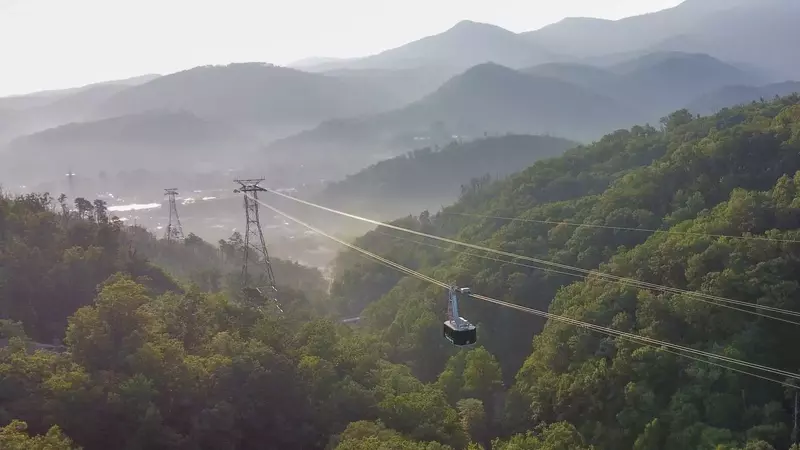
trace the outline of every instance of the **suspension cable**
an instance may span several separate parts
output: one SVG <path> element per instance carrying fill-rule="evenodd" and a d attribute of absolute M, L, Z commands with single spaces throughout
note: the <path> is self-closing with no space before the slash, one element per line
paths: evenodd
<path fill-rule="evenodd" d="M 516 222 L 522 222 L 553 225 L 563 225 L 575 227 L 584 227 L 602 229 L 625 231 L 632 231 L 656 234 L 667 234 L 684 235 L 701 237 L 724 238 L 743 240 L 749 240 L 779 242 L 784 243 L 800 243 L 800 240 L 788 239 L 779 239 L 760 236 L 740 236 L 694 232 L 686 232 L 670 230 L 664 230 L 615 226 L 552 220 L 540 220 L 515 217 L 509 217 L 452 212 L 442 212 L 441 214 L 446 215 L 501 220 Z"/>
<path fill-rule="evenodd" d="M 376 230 L 374 232 L 397 239 L 415 243 L 421 245 L 437 248 L 445 251 L 456 252 L 460 254 L 488 260 L 544 271 L 546 272 L 560 274 L 582 279 L 589 280 L 589 276 L 566 272 L 513 261 L 502 259 L 465 251 L 459 251 L 454 249 L 414 240 L 382 232 Z M 795 321 L 758 312 L 735 307 L 723 303 L 719 303 L 701 298 L 696 298 L 698 301 L 749 314 L 765 318 L 800 326 L 800 322 Z"/>
<path fill-rule="evenodd" d="M 759 370 L 792 379 L 800 380 L 800 375 L 787 371 L 729 357 L 643 336 L 637 335 L 559 315 L 554 314 L 476 294 L 470 294 L 470 297 L 480 300 L 561 322 L 598 332 L 611 335 L 637 343 L 657 348 L 662 347 L 673 350 L 684 352 Z M 276 213 L 342 245 L 364 254 L 395 268 L 401 272 L 446 289 L 450 289 L 450 285 L 406 267 L 330 235 L 270 205 L 258 200 L 260 204 Z M 736 371 L 774 382 L 789 387 L 797 388 L 794 385 L 760 375 L 751 373 L 738 369 L 731 369 Z M 714 364 L 718 366 L 728 368 L 720 364 Z"/>
<path fill-rule="evenodd" d="M 517 259 L 526 260 L 544 265 L 573 271 L 613 281 L 625 285 L 631 285 L 659 291 L 685 295 L 698 299 L 709 300 L 720 307 L 722 303 L 732 304 L 744 307 L 764 310 L 796 317 L 800 317 L 800 312 L 717 296 L 709 294 L 681 289 L 614 275 L 594 270 L 590 270 L 555 262 L 512 253 L 483 246 L 468 243 L 401 227 L 360 216 L 355 215 L 329 208 L 284 194 L 267 188 L 267 191 L 290 200 L 346 217 L 403 232 L 437 240 L 448 243 Z M 730 307 L 735 310 L 782 322 L 800 326 L 800 322 L 764 314 L 757 311 L 751 311 Z"/>

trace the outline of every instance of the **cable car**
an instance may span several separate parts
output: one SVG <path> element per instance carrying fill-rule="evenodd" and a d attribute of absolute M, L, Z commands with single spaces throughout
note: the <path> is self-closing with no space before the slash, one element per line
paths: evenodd
<path fill-rule="evenodd" d="M 451 287 L 448 293 L 448 316 L 443 325 L 443 336 L 455 346 L 468 346 L 476 343 L 477 339 L 477 330 L 475 326 L 459 315 L 458 300 L 459 295 L 471 295 L 471 288 L 465 288 Z"/>

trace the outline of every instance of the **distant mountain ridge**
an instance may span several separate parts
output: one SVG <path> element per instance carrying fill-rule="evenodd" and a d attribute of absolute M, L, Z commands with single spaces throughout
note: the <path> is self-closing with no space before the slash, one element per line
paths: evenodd
<path fill-rule="evenodd" d="M 99 107 L 98 117 L 111 117 L 157 109 L 187 110 L 201 117 L 233 123 L 254 125 L 276 135 L 289 134 L 315 125 L 324 120 L 339 117 L 347 117 L 384 110 L 393 106 L 388 95 L 383 94 L 379 88 L 360 85 L 351 81 L 262 63 L 242 63 L 223 66 L 203 66 L 165 76 L 119 93 Z"/>
<path fill-rule="evenodd" d="M 491 62 L 514 68 L 519 68 L 558 59 L 557 55 L 515 33 L 494 25 L 465 20 L 439 34 L 425 37 L 402 46 L 373 55 L 360 58 L 323 63 L 316 66 L 307 67 L 308 70 L 327 71 L 346 68 L 355 69 L 405 69 L 429 65 L 445 66 L 451 69 L 453 75 L 475 65 Z"/>
<path fill-rule="evenodd" d="M 756 75 L 739 67 L 720 61 L 707 55 L 676 52 L 656 52 L 616 64 L 605 68 L 575 63 L 551 63 L 524 69 L 524 73 L 561 79 L 595 92 L 602 92 L 620 103 L 636 110 L 639 115 L 639 120 L 653 122 L 672 111 L 686 107 L 698 97 L 728 86 L 762 84 L 764 80 Z"/>
<path fill-rule="evenodd" d="M 685 107 L 698 97 L 730 85 L 759 84 L 760 80 L 749 72 L 706 55 L 677 52 L 658 52 L 605 68 L 572 63 L 548 63 L 518 71 L 493 63 L 479 64 L 450 79 L 429 95 L 402 108 L 370 116 L 326 122 L 317 127 L 270 144 L 264 152 L 271 158 L 327 159 L 345 152 L 355 157 L 364 157 L 369 162 L 407 151 L 429 142 L 445 145 L 455 137 L 473 139 L 489 133 L 549 134 L 575 140 L 588 142 L 610 131 L 640 122 L 657 123 L 661 117 Z"/>
<path fill-rule="evenodd" d="M 80 87 L 67 89 L 37 92 L 26 95 L 0 98 L 0 119 L 4 122 L 0 126 L 0 147 L 6 142 L 16 137 L 27 134 L 70 123 L 83 121 L 91 119 L 97 106 L 113 95 L 131 87 L 152 81 L 161 75 L 143 75 L 126 79 L 96 83 Z"/>
<path fill-rule="evenodd" d="M 1 175 L 7 179 L 40 181 L 61 177 L 66 167 L 85 173 L 95 174 L 103 170 L 111 174 L 121 170 L 135 170 L 140 168 L 168 170 L 176 169 L 209 170 L 217 167 L 235 152 L 256 147 L 256 140 L 242 133 L 235 127 L 219 122 L 203 119 L 185 111 L 150 111 L 145 113 L 129 115 L 92 122 L 68 124 L 15 139 L 0 151 L 0 156 L 5 162 Z"/>
<path fill-rule="evenodd" d="M 782 56 L 793 52 L 793 43 L 800 41 L 800 29 L 794 25 L 800 12 L 800 3 L 790 0 L 688 0 L 675 7 L 657 12 L 612 21 L 597 19 L 566 19 L 538 30 L 522 33 L 524 37 L 546 48 L 579 61 L 586 58 L 594 58 L 596 63 L 613 54 L 628 54 L 628 57 L 659 51 L 675 51 L 707 54 L 724 61 L 755 66 L 765 69 L 777 79 L 800 78 L 800 61 Z"/>
<path fill-rule="evenodd" d="M 771 74 L 775 80 L 782 78 L 800 79 L 800 60 L 783 57 L 794 52 L 793 43 L 800 41 L 800 27 L 794 26 L 800 11 L 800 3 L 793 0 L 688 0 L 675 7 L 656 12 L 615 20 L 588 18 L 568 18 L 536 30 L 517 34 L 492 25 L 464 20 L 447 30 L 374 55 L 304 66 L 306 70 L 319 71 L 347 68 L 379 68 L 388 69 L 428 64 L 434 61 L 451 66 L 456 70 L 487 62 L 493 62 L 513 68 L 519 68 L 554 62 L 570 62 L 603 64 L 604 60 L 620 55 L 627 59 L 658 51 L 675 51 L 691 53 L 705 53 L 724 61 L 761 67 Z"/>
<path fill-rule="evenodd" d="M 265 158 L 316 160 L 337 160 L 342 151 L 360 160 L 364 165 L 426 145 L 445 145 L 455 139 L 475 139 L 487 133 L 544 134 L 568 138 L 589 140 L 607 130 L 627 125 L 636 118 L 635 112 L 610 98 L 554 78 L 527 75 L 493 63 L 487 63 L 473 67 L 448 81 L 433 93 L 405 107 L 388 112 L 355 119 L 326 122 L 315 128 L 275 142 L 264 150 Z M 343 175 L 357 168 L 340 167 Z"/>
<path fill-rule="evenodd" d="M 111 85 L 126 86 L 130 87 L 149 82 L 161 76 L 158 74 L 146 74 L 123 79 L 105 81 L 72 88 L 57 89 L 33 92 L 28 94 L 0 97 L 0 107 L 11 107 L 15 106 L 23 108 L 34 106 L 40 106 L 54 100 L 97 88 Z"/>

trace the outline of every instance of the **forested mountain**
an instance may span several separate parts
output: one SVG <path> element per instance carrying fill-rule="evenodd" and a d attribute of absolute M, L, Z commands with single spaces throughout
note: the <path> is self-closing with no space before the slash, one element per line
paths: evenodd
<path fill-rule="evenodd" d="M 471 430 L 481 433 L 484 410 L 481 399 L 493 393 L 499 374 L 496 360 L 482 348 L 464 355 L 457 368 L 461 380 L 450 382 L 447 392 L 436 384 L 422 383 L 406 367 L 388 362 L 385 346 L 374 338 L 313 314 L 314 301 L 305 291 L 317 283 L 310 271 L 278 263 L 275 276 L 289 280 L 297 273 L 302 291 L 279 284 L 279 297 L 284 313 L 261 303 L 253 304 L 229 289 L 219 289 L 203 267 L 215 250 L 192 235 L 183 242 L 154 242 L 142 229 L 128 229 L 108 215 L 103 203 L 77 199 L 71 212 L 62 197 L 57 205 L 49 195 L 30 195 L 16 198 L 0 197 L 0 410 L 0 449 L 88 450 L 113 448 L 206 449 L 278 448 L 283 449 L 461 449 L 469 445 Z M 192 272 L 196 283 L 188 286 L 165 274 L 141 255 L 152 251 L 161 261 L 178 272 Z M 28 335 L 40 340 L 65 336 L 66 352 L 47 350 L 32 351 Z M 236 238 L 221 244 L 221 254 L 240 254 Z M 454 404 L 448 395 L 461 390 L 472 399 Z M 560 423 L 543 434 L 558 436 L 571 429 Z M 475 435 L 488 440 L 487 433 Z"/>
<path fill-rule="evenodd" d="M 619 21 L 573 19 L 524 35 L 467 20 L 442 33 L 364 59 L 306 62 L 307 72 L 257 63 L 199 67 L 174 74 L 0 100 L 0 141 L 31 126 L 37 129 L 0 148 L 0 182 L 24 184 L 79 172 L 81 189 L 102 191 L 128 185 L 160 194 L 163 177 L 220 188 L 242 173 L 267 177 L 264 186 L 305 189 L 329 179 L 341 179 L 310 200 L 422 233 L 480 246 L 481 251 L 382 227 L 352 240 L 354 244 L 424 275 L 419 279 L 354 251 L 341 251 L 328 273 L 273 257 L 277 291 L 264 297 L 242 289 L 242 259 L 248 254 L 255 285 L 267 283 L 259 255 L 246 251 L 240 232 L 211 244 L 199 238 L 196 224 L 230 230 L 241 216 L 241 199 L 195 190 L 210 201 L 182 209 L 187 238 L 167 241 L 111 215 L 103 200 L 0 193 L 0 450 L 215 449 L 382 450 L 800 450 L 800 356 L 793 350 L 800 332 L 800 101 L 797 83 L 764 84 L 800 76 L 795 50 L 800 8 L 795 0 L 689 0 L 674 9 Z M 463 296 L 459 313 L 478 327 L 478 345 L 458 349 L 442 337 L 447 293 L 430 278 L 508 303 L 494 304 L 475 296 Z M 265 192 L 261 199 L 336 235 L 358 232 L 355 222 Z M 287 232 L 267 241 L 271 251 L 317 246 L 324 236 L 302 230 L 271 211 L 262 210 L 263 227 Z M 605 328 L 604 334 L 541 316 L 544 312 Z M 731 359 L 716 364 L 705 352 L 749 363 L 739 372 Z M 766 366 L 784 371 L 758 378 Z"/>
<path fill-rule="evenodd" d="M 59 178 L 69 169 L 91 174 L 106 171 L 113 173 L 123 169 L 128 170 L 145 169 L 174 170 L 178 169 L 200 171 L 215 168 L 233 154 L 256 149 L 258 141 L 234 126 L 202 118 L 185 111 L 174 112 L 161 110 L 91 122 L 74 123 L 50 129 L 16 139 L 0 150 L 0 154 L 5 162 L 0 172 L 7 180 L 17 180 L 29 184 L 38 181 Z M 220 153 L 220 148 L 231 148 L 235 153 Z"/>
<path fill-rule="evenodd" d="M 183 242 L 164 243 L 108 217 L 104 203 L 76 199 L 74 213 L 44 194 L 0 201 L 0 305 L 2 309 L 0 363 L 0 444 L 12 448 L 49 442 L 50 448 L 188 448 L 407 449 L 727 449 L 788 449 L 792 442 L 793 389 L 656 348 L 646 347 L 471 299 L 463 301 L 461 313 L 479 326 L 480 346 L 458 352 L 440 336 L 445 306 L 444 291 L 347 251 L 338 259 L 328 302 L 318 272 L 279 262 L 275 268 L 297 288 L 278 287 L 283 312 L 237 293 L 235 276 L 220 276 L 242 253 L 236 235 L 215 248 L 191 235 Z M 596 142 L 538 162 L 522 172 L 496 183 L 471 183 L 457 203 L 436 214 L 398 219 L 400 226 L 568 265 L 768 307 L 799 311 L 800 166 L 800 96 L 736 107 L 702 119 L 681 110 L 664 119 L 662 131 L 645 125 L 618 131 Z M 695 297 L 591 277 L 586 280 L 448 246 L 381 230 L 356 240 L 356 244 L 440 280 L 472 288 L 474 292 L 596 324 L 792 372 L 800 368 L 800 360 L 790 346 L 798 337 L 797 326 L 698 301 Z M 42 341 L 65 334 L 67 353 L 29 352 L 25 334 Z M 362 322 L 354 329 L 319 316 L 329 310 L 340 315 L 359 314 Z M 658 229 L 669 233 L 635 232 L 630 228 Z M 475 218 L 465 213 L 522 219 Z M 175 278 L 158 269 L 149 258 L 169 269 Z"/>
<path fill-rule="evenodd" d="M 27 335 L 44 342 L 63 336 L 67 320 L 78 308 L 91 304 L 97 285 L 116 273 L 124 273 L 148 287 L 152 293 L 184 292 L 189 282 L 208 292 L 235 291 L 240 283 L 243 241 L 238 233 L 216 247 L 191 234 L 182 243 L 159 240 L 142 227 L 128 227 L 109 212 L 105 201 L 77 198 L 71 206 L 65 197 L 54 199 L 47 194 L 37 195 L 32 194 L 13 198 L 0 196 L 0 318 L 23 322 Z M 307 301 L 321 301 L 328 286 L 319 271 L 276 258 L 273 263 L 278 284 L 289 292 L 301 292 Z"/>
<path fill-rule="evenodd" d="M 330 184 L 320 193 L 314 196 L 313 201 L 332 207 L 357 213 L 369 214 L 382 220 L 417 213 L 424 210 L 438 210 L 441 206 L 453 203 L 475 178 L 490 177 L 494 179 L 503 178 L 541 159 L 559 155 L 576 144 L 571 141 L 550 137 L 519 135 L 510 135 L 499 137 L 491 137 L 463 143 L 452 143 L 442 148 L 417 150 L 401 156 L 380 162 L 342 180 Z M 352 220 L 346 226 L 352 227 Z M 325 224 L 330 225 L 330 217 Z"/>
<path fill-rule="evenodd" d="M 205 291 L 218 292 L 240 285 L 244 244 L 242 235 L 235 231 L 229 239 L 217 241 L 217 245 L 212 245 L 191 232 L 183 242 L 167 242 L 158 238 L 145 228 L 134 226 L 125 229 L 125 236 L 136 253 L 159 267 L 163 268 L 180 281 L 193 283 Z M 308 300 L 321 303 L 326 296 L 328 284 L 318 269 L 304 266 L 294 262 L 278 258 L 272 255 L 271 259 L 273 271 L 278 284 L 282 287 L 303 292 Z M 260 267 L 257 259 L 251 254 L 252 262 L 256 267 Z"/>
<path fill-rule="evenodd" d="M 450 80 L 433 93 L 418 101 L 395 111 L 357 119 L 327 122 L 314 129 L 274 143 L 265 149 L 265 156 L 288 155 L 332 165 L 346 163 L 337 156 L 345 152 L 354 157 L 349 168 L 340 168 L 342 175 L 376 161 L 419 147 L 420 142 L 443 145 L 455 139 L 474 139 L 488 133 L 548 134 L 566 138 L 589 140 L 602 134 L 604 130 L 625 126 L 635 120 L 636 115 L 630 110 L 608 97 L 557 79 L 524 74 L 503 66 L 487 63 L 472 68 Z M 362 165 L 352 164 L 360 161 L 354 158 L 361 158 Z"/>
<path fill-rule="evenodd" d="M 671 287 L 800 312 L 796 295 L 800 206 L 800 96 L 723 110 L 714 116 L 696 118 L 681 110 L 663 120 L 665 131 L 639 126 L 610 134 L 595 144 L 570 150 L 563 157 L 541 161 L 505 181 L 475 185 L 456 204 L 436 214 L 397 220 L 399 226 L 519 254 Z M 508 434 L 564 420 L 576 428 L 559 439 L 575 436 L 578 444 L 551 448 L 575 448 L 590 444 L 599 449 L 743 448 L 788 449 L 792 442 L 792 389 L 701 362 L 554 322 L 549 323 L 514 310 L 471 300 L 462 305 L 462 314 L 478 325 L 481 344 L 498 359 L 508 391 L 503 405 L 486 415 Z M 594 277 L 581 281 L 572 276 L 471 255 L 471 251 L 394 231 L 378 230 L 358 239 L 355 244 L 440 280 L 472 288 L 473 292 L 621 330 L 793 372 L 800 368 L 800 360 L 785 346 L 798 338 L 796 326 L 745 314 L 687 296 L 614 283 Z M 344 316 L 361 311 L 362 327 L 389 345 L 389 360 L 408 364 L 421 380 L 434 380 L 445 389 L 458 377 L 461 355 L 445 363 L 452 351 L 439 335 L 445 302 L 443 291 L 415 279 L 406 279 L 394 270 L 347 251 L 337 262 L 331 299 Z M 521 221 L 470 217 L 463 214 L 517 218 Z M 658 229 L 669 233 L 635 232 L 627 228 Z M 750 240 L 724 236 L 756 236 Z"/>

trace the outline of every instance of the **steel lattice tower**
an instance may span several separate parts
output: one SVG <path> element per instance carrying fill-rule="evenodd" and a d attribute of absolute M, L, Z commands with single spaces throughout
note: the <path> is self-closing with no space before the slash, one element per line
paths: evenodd
<path fill-rule="evenodd" d="M 262 231 L 259 214 L 258 192 L 267 190 L 257 185 L 265 179 L 233 180 L 242 186 L 233 193 L 243 193 L 246 222 L 246 231 L 244 235 L 244 254 L 242 272 L 242 282 L 245 289 L 250 287 L 249 261 L 251 257 L 251 251 L 255 256 L 259 266 L 263 266 L 269 289 L 276 294 L 277 288 L 269 255 Z M 259 286 L 254 288 L 264 295 Z"/>
<path fill-rule="evenodd" d="M 176 200 L 178 193 L 177 188 L 172 188 L 168 189 L 165 189 L 165 196 L 167 196 L 169 200 L 169 220 L 164 237 L 169 241 L 175 240 L 180 241 L 184 240 L 184 236 L 177 209 Z"/>

